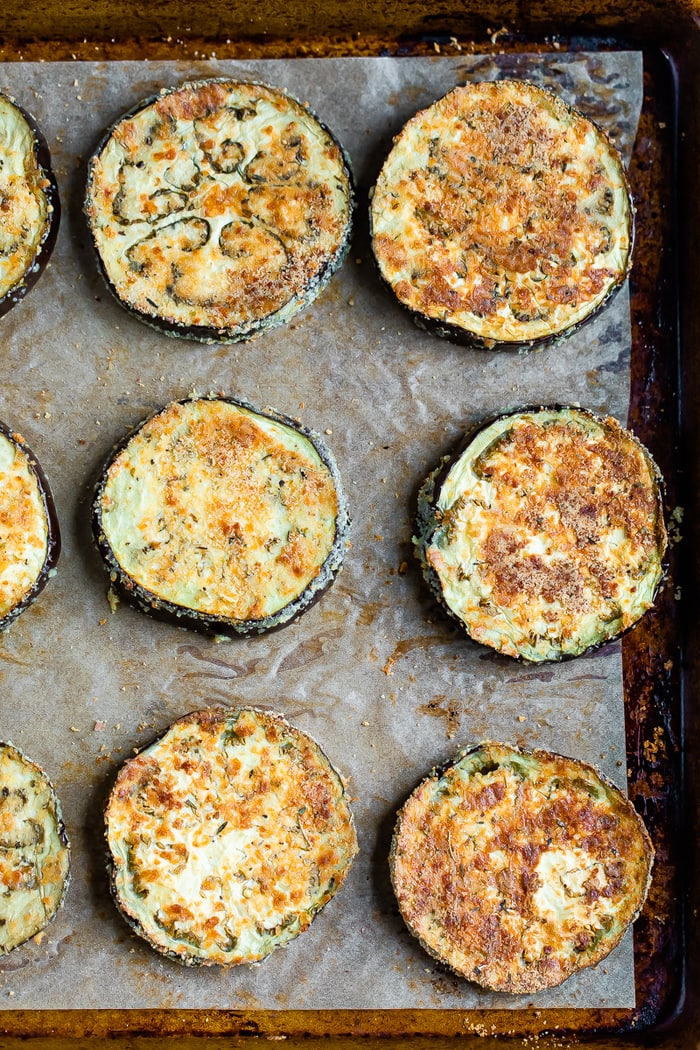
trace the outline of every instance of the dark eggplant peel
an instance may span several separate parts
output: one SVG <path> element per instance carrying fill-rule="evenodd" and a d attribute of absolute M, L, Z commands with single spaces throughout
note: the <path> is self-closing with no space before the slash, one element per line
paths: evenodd
<path fill-rule="evenodd" d="M 68 887 L 70 872 L 70 850 L 63 823 L 59 801 L 45 772 L 10 743 L 0 743 L 0 952 L 8 952 L 43 930 L 53 918 L 63 902 Z"/>
<path fill-rule="evenodd" d="M 633 238 L 633 207 L 621 157 L 598 126 L 550 92 L 520 80 L 465 83 L 412 118 L 397 136 L 374 189 L 371 205 L 372 243 L 380 273 L 417 322 L 437 334 L 472 346 L 528 348 L 561 337 L 592 316 L 625 280 L 630 267 Z"/>
<path fill-rule="evenodd" d="M 33 118 L 10 97 L 0 93 L 0 317 L 7 313 L 26 293 L 40 276 L 53 248 L 59 224 L 59 203 L 57 186 L 51 168 L 48 147 Z"/>
<path fill-rule="evenodd" d="M 506 654 L 534 662 L 574 656 L 618 636 L 637 621 L 652 604 L 663 575 L 663 560 L 667 543 L 659 472 L 649 453 L 634 436 L 611 417 L 601 417 L 578 407 L 528 409 L 492 420 L 469 435 L 456 455 L 445 459 L 427 479 L 420 492 L 415 547 L 429 585 L 444 608 L 459 621 L 473 639 Z"/>
<path fill-rule="evenodd" d="M 227 398 L 194 398 L 168 405 L 131 434 L 110 459 L 99 482 L 93 506 L 93 532 L 117 591 L 139 608 L 180 624 L 221 635 L 258 634 L 287 622 L 310 606 L 327 588 L 341 568 L 350 519 L 334 459 L 318 435 L 283 416 L 258 412 L 248 405 Z"/>
<path fill-rule="evenodd" d="M 0 423 L 0 630 L 6 629 L 34 600 L 54 573 L 60 552 L 60 533 L 54 502 L 45 476 L 35 457 L 20 435 L 10 430 L 4 423 Z"/>
<path fill-rule="evenodd" d="M 654 852 L 646 829 L 629 800 L 589 764 L 545 751 L 519 749 L 507 744 L 488 742 L 460 753 L 453 764 L 423 781 L 400 810 L 391 848 L 391 877 L 401 913 L 412 932 L 428 952 L 468 979 L 498 992 L 529 994 L 558 985 L 578 970 L 597 964 L 612 951 L 641 910 L 650 882 Z"/>
<path fill-rule="evenodd" d="M 141 103 L 112 127 L 90 162 L 85 209 L 103 274 L 116 299 L 138 318 L 168 334 L 209 342 L 236 342 L 279 325 L 315 299 L 342 262 L 349 245 L 353 205 L 351 175 L 342 147 L 306 107 L 281 91 L 261 84 L 220 80 L 186 83 Z"/>
<path fill-rule="evenodd" d="M 341 885 L 357 851 L 357 838 L 343 783 L 317 743 L 276 714 L 248 708 L 237 710 L 220 708 L 195 712 L 174 723 L 160 739 L 123 765 L 106 806 L 106 830 L 113 896 L 126 921 L 156 950 L 184 965 L 233 965 L 258 962 L 305 930 Z"/>

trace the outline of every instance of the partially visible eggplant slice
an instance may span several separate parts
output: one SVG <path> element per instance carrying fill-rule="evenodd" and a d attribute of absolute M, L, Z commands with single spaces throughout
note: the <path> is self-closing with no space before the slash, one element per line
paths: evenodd
<path fill-rule="evenodd" d="M 57 185 L 52 171 L 48 146 L 33 117 L 19 106 L 10 96 L 0 93 L 0 317 L 4 316 L 22 298 L 38 279 L 52 251 L 58 230 L 60 211 Z"/>
<path fill-rule="evenodd" d="M 357 838 L 343 783 L 318 744 L 279 715 L 254 709 L 217 708 L 193 713 L 175 722 L 161 738 L 123 766 L 107 803 L 105 815 L 112 893 L 125 920 L 157 951 L 187 966 L 257 963 L 304 931 L 341 885 L 357 851 Z"/>
<path fill-rule="evenodd" d="M 520 80 L 464 83 L 407 122 L 398 136 L 377 180 L 371 204 L 372 245 L 381 275 L 418 324 L 441 336 L 476 347 L 534 348 L 565 335 L 594 314 L 625 281 L 631 265 L 634 212 L 622 159 L 600 128 L 551 92 Z"/>
<path fill-rule="evenodd" d="M 62 819 L 61 808 L 54 790 L 44 771 L 9 742 L 0 744 L 0 951 L 6 953 L 37 934 L 47 926 L 63 903 L 70 879 L 70 849 Z"/>
<path fill-rule="evenodd" d="M 172 403 L 146 421 L 121 444 L 104 469 L 93 504 L 93 532 L 114 586 L 128 601 L 145 611 L 185 626 L 222 635 L 259 634 L 290 621 L 317 600 L 341 569 L 349 521 L 347 506 L 335 460 L 319 436 L 284 416 L 259 412 L 245 403 L 227 398 L 194 398 Z"/>
<path fill-rule="evenodd" d="M 663 575 L 663 560 L 667 543 L 659 470 L 645 447 L 616 421 L 577 407 L 558 407 L 518 411 L 489 421 L 470 433 L 454 457 L 447 457 L 428 478 L 420 491 L 415 546 L 426 579 L 439 601 L 473 639 L 508 655 L 535 662 L 578 655 L 616 637 L 635 623 L 652 604 Z"/>
<path fill-rule="evenodd" d="M 399 812 L 390 853 L 391 876 L 402 917 L 427 951 L 466 978 L 492 990 L 526 995 L 557 985 L 581 969 L 597 964 L 610 953 L 642 909 L 650 883 L 654 851 L 644 824 L 627 798 L 590 764 L 542 750 L 530 751 L 494 741 L 461 751 L 445 771 L 435 771 L 417 787 Z"/>
<path fill-rule="evenodd" d="M 43 589 L 54 570 L 60 554 L 60 531 L 54 502 L 45 476 L 35 456 L 19 434 L 12 431 L 5 423 L 0 423 L 0 630 L 6 629 L 34 600 Z"/>
<path fill-rule="evenodd" d="M 308 109 L 281 91 L 258 83 L 210 80 L 183 84 L 144 101 L 114 124 L 90 161 L 85 209 L 103 275 L 115 298 L 136 317 L 168 334 L 209 342 L 237 342 L 283 323 L 316 298 L 342 263 L 349 246 L 353 206 L 352 184 L 348 163 L 340 145 Z"/>

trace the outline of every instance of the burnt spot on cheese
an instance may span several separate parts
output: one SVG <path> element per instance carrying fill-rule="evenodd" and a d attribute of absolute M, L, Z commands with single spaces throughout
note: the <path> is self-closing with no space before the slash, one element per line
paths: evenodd
<path fill-rule="evenodd" d="M 70 852 L 58 800 L 51 784 L 43 770 L 12 745 L 4 742 L 0 744 L 0 951 L 6 953 L 40 932 L 52 919 L 63 902 L 68 885 L 70 868 Z"/>
<path fill-rule="evenodd" d="M 455 458 L 432 475 L 421 489 L 416 547 L 426 578 L 444 607 L 461 622 L 471 637 L 504 653 L 537 662 L 575 655 L 616 636 L 634 624 L 653 603 L 662 575 L 666 541 L 659 473 L 648 451 L 615 420 L 575 408 L 543 408 L 515 413 L 488 423 L 471 435 Z"/>
<path fill-rule="evenodd" d="M 373 248 L 381 273 L 400 301 L 439 334 L 477 345 L 534 345 L 561 334 L 588 318 L 625 279 L 630 266 L 633 231 L 633 210 L 621 158 L 600 129 L 553 94 L 526 82 L 506 81 L 465 83 L 411 119 L 399 134 L 378 178 L 371 205 Z"/>
<path fill-rule="evenodd" d="M 10 97 L 0 92 L 0 317 L 18 302 L 37 279 L 49 257 L 56 237 L 59 215 L 58 190 L 51 170 L 48 148 L 33 118 Z"/>
<path fill-rule="evenodd" d="M 470 980 L 496 991 L 529 994 L 559 984 L 577 970 L 598 963 L 613 949 L 643 906 L 651 876 L 653 849 L 644 825 L 629 801 L 590 765 L 547 752 L 525 750 L 489 741 L 464 752 L 444 772 L 431 775 L 412 794 L 399 813 L 391 850 L 391 876 L 402 917 L 427 951 Z"/>
<path fill-rule="evenodd" d="M 182 963 L 232 965 L 257 962 L 307 928 L 342 883 L 358 848 L 354 826 L 341 779 L 317 744 L 278 715 L 248 708 L 237 710 L 217 708 L 194 713 L 173 724 L 163 737 L 122 767 L 106 807 L 106 830 L 115 900 L 128 922 L 157 950 Z"/>
<path fill-rule="evenodd" d="M 261 84 L 209 81 L 186 84 L 141 105 L 113 128 L 91 161 L 85 207 L 101 266 L 115 296 L 138 316 L 170 333 L 211 341 L 237 341 L 284 321 L 316 297 L 341 263 L 348 247 L 352 213 L 352 189 L 348 166 L 339 144 L 305 107 L 280 91 Z"/>
<path fill-rule="evenodd" d="M 0 630 L 5 629 L 40 593 L 54 570 L 60 553 L 60 534 L 54 503 L 45 477 L 35 457 L 20 435 L 0 422 Z"/>
<path fill-rule="evenodd" d="M 293 618 L 323 592 L 340 569 L 349 519 L 337 469 L 331 454 L 317 436 L 284 418 L 259 413 L 244 404 L 224 398 L 195 398 L 168 406 L 137 429 L 111 459 L 100 482 L 94 504 L 93 525 L 98 544 L 121 590 L 136 604 L 179 619 L 181 623 L 224 634 L 260 632 Z"/>

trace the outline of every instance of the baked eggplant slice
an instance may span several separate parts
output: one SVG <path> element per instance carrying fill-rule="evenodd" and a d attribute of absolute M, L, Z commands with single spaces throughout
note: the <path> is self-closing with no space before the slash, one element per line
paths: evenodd
<path fill-rule="evenodd" d="M 574 406 L 524 410 L 492 420 L 469 435 L 454 457 L 447 457 L 425 482 L 420 492 L 415 546 L 425 577 L 439 601 L 473 639 L 508 655 L 535 662 L 578 655 L 623 633 L 652 605 L 662 577 L 667 538 L 664 523 L 660 474 L 647 449 L 615 420 Z"/>
<path fill-rule="evenodd" d="M 434 772 L 419 785 L 399 812 L 390 855 L 391 876 L 400 911 L 409 928 L 428 952 L 468 979 L 495 991 L 530 994 L 559 984 L 576 972 L 601 961 L 616 945 L 642 908 L 651 878 L 653 847 L 641 819 L 625 796 L 590 765 L 542 750 L 527 751 L 493 741 L 462 752 L 444 772 Z"/>
<path fill-rule="evenodd" d="M 11 744 L 3 742 L 0 746 L 0 951 L 6 953 L 37 934 L 47 926 L 62 904 L 68 887 L 70 874 L 70 850 L 62 818 L 60 805 L 51 783 L 42 769 Z"/>
<path fill-rule="evenodd" d="M 318 435 L 282 415 L 260 413 L 247 404 L 228 398 L 194 398 L 172 403 L 138 427 L 110 459 L 99 482 L 93 506 L 93 532 L 117 591 L 139 608 L 180 624 L 221 635 L 258 634 L 285 623 L 309 607 L 327 588 L 341 568 L 349 522 L 347 507 L 335 461 Z"/>
<path fill-rule="evenodd" d="M 41 591 L 54 571 L 60 554 L 60 532 L 54 502 L 45 476 L 37 460 L 20 435 L 12 431 L 4 423 L 0 423 L 0 630 L 6 629 L 33 601 Z"/>
<path fill-rule="evenodd" d="M 106 806 L 106 830 L 113 896 L 125 919 L 154 949 L 185 965 L 233 965 L 258 962 L 305 930 L 342 883 L 357 850 L 356 833 L 341 778 L 316 743 L 277 714 L 248 708 L 238 710 L 218 708 L 193 713 L 174 723 L 161 738 L 122 767 Z"/>
<path fill-rule="evenodd" d="M 408 121 L 398 136 L 378 178 L 371 204 L 372 245 L 381 275 L 418 323 L 437 334 L 472 346 L 528 348 L 562 336 L 593 315 L 624 282 L 632 262 L 633 208 L 622 159 L 600 128 L 551 92 L 520 80 L 463 84 Z"/>
<path fill-rule="evenodd" d="M 26 293 L 39 277 L 51 253 L 57 234 L 60 210 L 57 185 L 52 172 L 48 147 L 34 119 L 9 96 L 0 92 L 0 317 L 5 315 Z"/>
<path fill-rule="evenodd" d="M 209 342 L 237 342 L 283 323 L 316 298 L 341 264 L 349 245 L 353 205 L 351 176 L 344 152 L 332 135 L 306 107 L 279 90 L 262 84 L 220 80 L 187 83 L 143 102 L 115 124 L 90 161 L 85 209 L 103 275 L 116 298 L 135 316 L 169 334 Z"/>

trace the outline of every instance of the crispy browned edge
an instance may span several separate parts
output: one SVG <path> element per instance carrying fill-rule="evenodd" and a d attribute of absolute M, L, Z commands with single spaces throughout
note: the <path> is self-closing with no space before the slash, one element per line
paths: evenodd
<path fill-rule="evenodd" d="M 328 892 L 326 898 L 313 913 L 309 924 L 298 931 L 296 937 L 306 931 L 315 917 L 330 901 L 342 885 L 358 851 L 358 846 L 353 814 L 347 802 L 344 780 L 316 740 L 290 723 L 281 713 L 250 706 L 232 707 L 219 706 L 194 711 L 175 720 L 153 741 L 139 753 L 146 754 L 176 726 L 191 725 L 210 727 L 226 722 L 244 712 L 252 713 L 268 722 L 275 723 L 294 736 L 303 736 L 313 747 L 339 786 L 339 799 L 344 802 L 349 818 L 348 826 L 353 847 L 350 852 L 345 866 L 334 879 L 332 891 Z M 119 770 L 104 807 L 104 834 L 107 845 L 106 857 L 111 896 L 123 919 L 154 950 L 172 961 L 185 966 L 203 966 L 216 965 L 201 957 L 169 950 L 153 939 L 120 895 L 117 884 L 116 871 L 110 846 L 109 810 L 114 794 L 132 778 L 135 758 L 126 760 Z"/>
<path fill-rule="evenodd" d="M 603 938 L 595 951 L 560 980 L 539 979 L 534 969 L 525 971 L 517 984 L 491 982 L 474 971 L 468 973 L 452 965 L 450 958 L 426 943 L 407 916 L 400 912 L 409 929 L 427 953 L 461 976 L 490 990 L 524 994 L 532 994 L 560 984 L 574 973 L 595 965 L 608 956 L 621 940 L 629 925 L 636 921 L 646 899 L 651 884 L 654 853 L 652 842 L 641 818 L 632 805 L 612 781 L 590 763 L 542 749 L 530 749 L 492 740 L 486 741 L 464 748 L 448 763 L 431 771 L 412 792 L 398 812 L 389 855 L 390 878 L 401 911 L 400 898 L 401 885 L 397 875 L 395 862 L 398 841 L 415 795 L 428 783 L 437 782 L 452 771 L 464 758 L 482 751 L 486 760 L 498 761 L 491 757 L 494 748 L 507 749 L 511 754 L 529 756 L 540 762 L 556 761 L 568 763 L 572 770 L 585 771 L 601 782 L 609 795 L 614 797 L 617 805 L 631 816 L 639 833 L 640 841 L 640 860 L 646 864 L 645 881 L 640 887 L 633 914 L 627 923 L 611 938 Z"/>
<path fill-rule="evenodd" d="M 638 46 L 644 49 L 644 103 L 630 176 L 637 207 L 638 246 L 630 282 L 633 318 L 631 426 L 652 450 L 667 479 L 667 508 L 691 497 L 676 472 L 680 434 L 675 400 L 678 381 L 677 217 L 674 213 L 678 105 L 676 75 L 691 89 L 679 112 L 687 138 L 686 157 L 700 146 L 700 106 L 693 108 L 692 90 L 700 85 L 700 27 L 691 14 L 700 15 L 700 0 L 640 0 L 633 10 L 621 3 L 548 0 L 532 22 L 519 10 L 495 2 L 457 9 L 448 4 L 428 10 L 377 1 L 363 8 L 371 21 L 358 27 L 358 9 L 337 0 L 328 2 L 329 17 L 322 21 L 304 5 L 281 9 L 257 3 L 238 33 L 221 34 L 223 3 L 214 2 L 195 19 L 187 5 L 171 5 L 168 19 L 155 21 L 142 9 L 142 35 L 135 38 L 131 0 L 118 8 L 103 0 L 71 21 L 58 0 L 47 0 L 44 20 L 37 22 L 35 1 L 0 12 L 8 31 L 0 41 L 0 61 L 171 59 L 176 38 L 179 56 L 195 64 L 213 51 L 222 59 L 396 55 L 481 53 Z M 669 581 L 655 613 L 622 641 L 627 724 L 628 790 L 652 835 L 657 855 L 654 883 L 635 929 L 636 1006 L 630 1009 L 416 1010 L 267 1011 L 239 1004 L 217 1011 L 20 1010 L 2 1013 L 0 1047 L 12 1050 L 34 1040 L 49 1050 L 101 1048 L 107 1039 L 117 1047 L 163 1045 L 194 1050 L 205 1036 L 208 1050 L 227 1050 L 257 1037 L 286 1040 L 286 1047 L 354 1050 L 360 1043 L 401 1046 L 403 1050 L 434 1050 L 448 1046 L 495 1050 L 511 1044 L 561 1049 L 583 1040 L 596 1050 L 643 1049 L 650 1039 L 668 1050 L 697 1050 L 700 998 L 691 983 L 686 990 L 684 932 L 700 936 L 700 924 L 684 904 L 700 895 L 700 855 L 681 834 L 692 822 L 682 812 L 681 749 L 687 733 L 691 780 L 698 783 L 696 720 L 683 729 L 680 662 L 681 618 L 673 592 L 680 559 L 673 549 Z M 690 219 L 680 230 L 685 259 L 698 261 L 687 233 L 700 219 L 695 172 L 686 168 L 683 199 Z M 694 300 L 686 303 L 683 319 L 691 359 L 700 334 Z M 700 393 L 687 367 L 683 377 L 691 392 Z M 696 278 L 683 281 L 685 292 L 696 294 Z M 691 448 L 695 426 L 685 423 Z M 695 568 L 685 560 L 684 567 L 697 580 Z"/>

